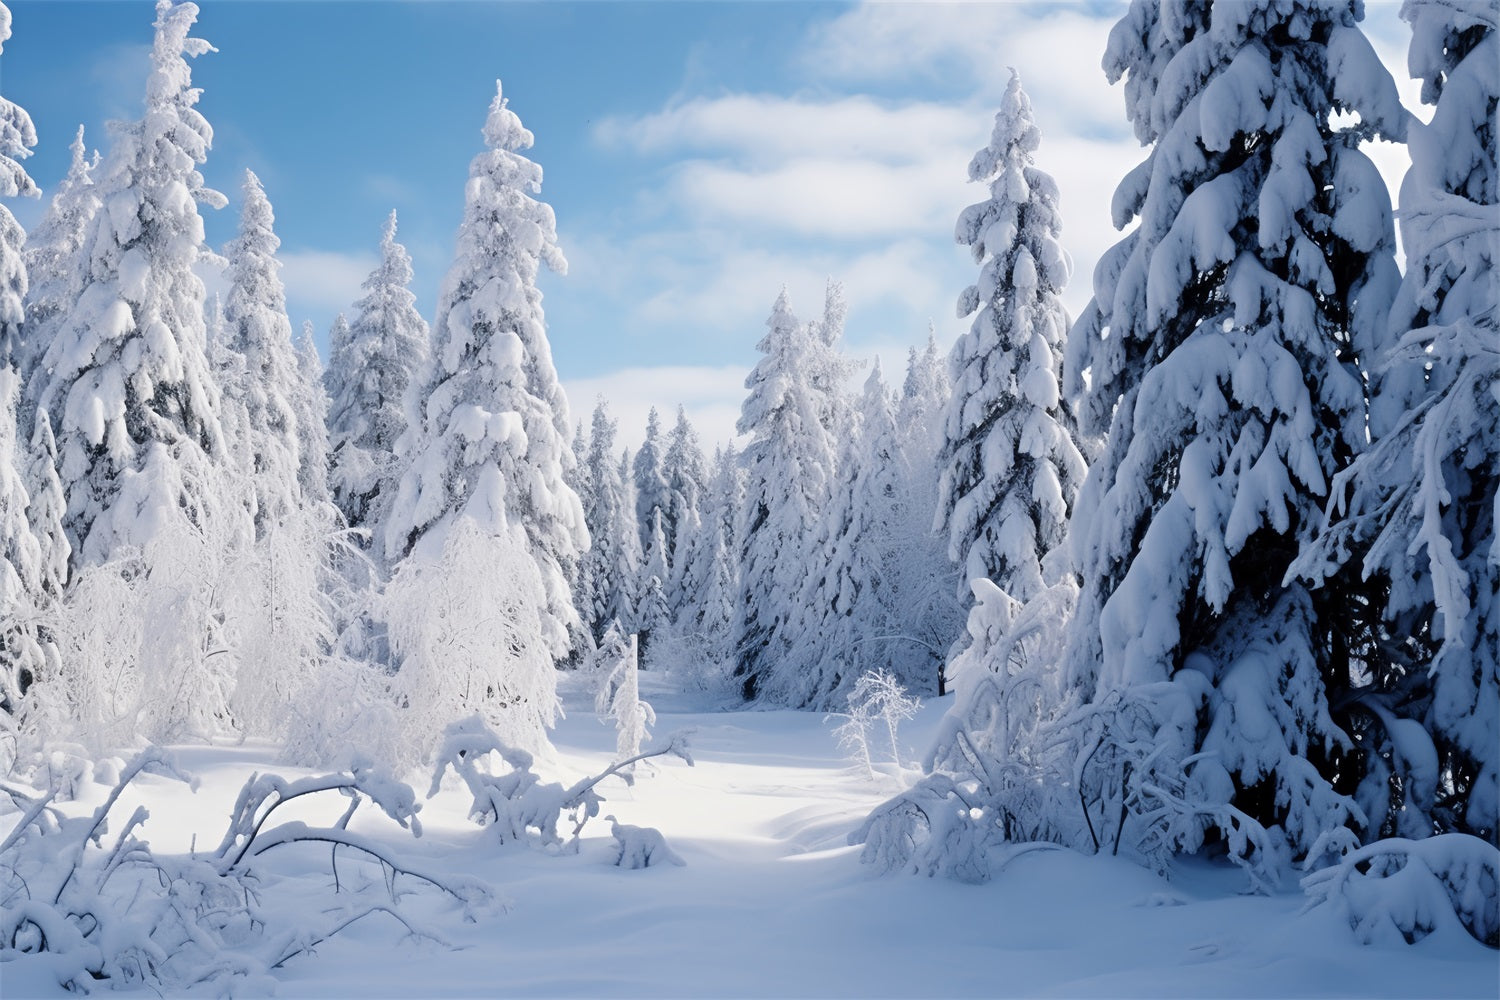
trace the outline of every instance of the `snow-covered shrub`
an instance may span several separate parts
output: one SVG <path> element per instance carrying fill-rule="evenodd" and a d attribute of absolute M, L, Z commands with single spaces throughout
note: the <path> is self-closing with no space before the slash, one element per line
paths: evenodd
<path fill-rule="evenodd" d="M 626 641 L 611 627 L 598 651 L 597 659 L 602 675 L 596 697 L 596 713 L 613 717 L 617 731 L 616 760 L 624 760 L 638 755 L 642 744 L 651 737 L 647 727 L 655 724 L 655 713 L 651 706 L 639 698 L 637 637 L 633 634 Z"/>
<path fill-rule="evenodd" d="M 1476 836 L 1454 833 L 1418 840 L 1391 837 L 1353 850 L 1337 864 L 1303 877 L 1302 886 L 1310 898 L 1308 908 L 1333 905 L 1347 920 L 1357 936 L 1365 943 L 1386 944 L 1417 941 L 1433 933 L 1456 930 L 1458 926 L 1491 947 L 1500 946 L 1500 850 Z"/>
<path fill-rule="evenodd" d="M 63 987 L 89 993 L 97 985 L 213 994 L 275 991 L 271 971 L 365 917 L 385 913 L 414 934 L 423 933 L 395 907 L 397 880 L 418 880 L 463 904 L 466 919 L 492 900 L 489 890 L 475 881 L 427 875 L 400 864 L 381 845 L 348 830 L 348 822 L 361 802 L 372 801 L 396 822 L 417 832 L 415 796 L 409 787 L 368 769 L 287 781 L 273 775 L 255 776 L 243 788 L 222 843 L 209 854 L 169 855 L 157 853 L 138 834 L 149 814 L 138 806 L 112 840 L 106 840 L 113 811 L 129 784 L 144 772 L 187 780 L 159 749 L 144 751 L 125 767 L 105 801 L 88 817 L 68 817 L 54 805 L 58 788 L 35 796 L 7 783 L 1 790 L 25 812 L 0 845 L 0 961 L 43 960 Z M 273 907 L 265 897 L 277 882 L 267 879 L 262 856 L 273 849 L 308 844 L 331 845 L 366 855 L 381 867 L 390 899 L 371 900 L 351 889 L 349 902 L 331 909 Z M 338 821 L 326 828 L 295 820 L 268 827 L 268 820 L 283 802 L 320 792 L 338 792 L 349 799 Z M 336 852 L 332 857 L 336 893 L 343 893 Z"/>
<path fill-rule="evenodd" d="M 991 875 L 990 852 L 1004 842 L 1046 841 L 1087 850 L 1086 824 L 1079 814 L 1072 750 L 1075 700 L 1065 694 L 1055 670 L 1063 638 L 1060 628 L 1076 600 L 1076 587 L 1067 582 L 1048 588 L 1022 607 L 986 578 L 971 582 L 975 600 L 968 618 L 968 646 L 948 667 L 956 698 L 923 765 L 928 773 L 920 782 L 875 810 L 849 840 L 864 847 L 861 860 L 886 870 L 906 869 L 925 875 L 946 875 L 968 881 L 982 881 Z"/>
<path fill-rule="evenodd" d="M 603 818 L 611 824 L 611 833 L 617 844 L 616 866 L 634 870 L 648 867 L 665 861 L 677 866 L 683 866 L 687 863 L 669 847 L 660 831 L 654 828 L 620 824 L 612 814 Z"/>
<path fill-rule="evenodd" d="M 444 775 L 450 768 L 462 779 L 473 798 L 468 816 L 489 830 L 498 843 L 525 841 L 532 830 L 540 846 L 576 851 L 581 833 L 588 820 L 597 816 L 603 799 L 594 788 L 610 775 L 618 775 L 628 784 L 634 782 L 629 769 L 635 762 L 664 755 L 676 756 L 693 766 L 687 730 L 672 734 L 666 746 L 615 763 L 596 776 L 587 777 L 566 788 L 559 783 L 544 783 L 533 771 L 533 755 L 505 744 L 477 715 L 448 727 L 428 793 L 429 799 L 439 792 Z M 566 845 L 557 830 L 565 812 L 573 827 Z M 496 764 L 503 766 L 501 773 L 493 772 Z"/>
<path fill-rule="evenodd" d="M 383 596 L 391 650 L 402 666 L 394 681 L 402 703 L 403 761 L 426 761 L 433 737 L 454 722 L 476 712 L 510 745 L 536 750 L 547 744 L 545 732 L 557 715 L 556 672 L 541 630 L 543 584 L 519 526 L 505 525 L 503 512 L 496 527 L 486 527 L 464 514 L 445 530 L 428 532 L 425 546 L 401 561 Z M 498 487 L 498 477 L 491 476 L 487 485 Z"/>
<path fill-rule="evenodd" d="M 846 720 L 834 730 L 840 746 L 873 777 L 876 773 L 871 745 L 874 731 L 882 731 L 890 762 L 899 770 L 904 765 L 899 739 L 900 722 L 910 720 L 921 706 L 921 700 L 909 695 L 894 675 L 883 669 L 860 674 L 847 698 L 849 713 L 833 716 Z"/>

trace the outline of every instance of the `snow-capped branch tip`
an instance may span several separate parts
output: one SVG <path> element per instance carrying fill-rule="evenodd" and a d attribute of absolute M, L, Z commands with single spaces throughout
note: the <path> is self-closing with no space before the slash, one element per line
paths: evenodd
<path fill-rule="evenodd" d="M 383 255 L 389 256 L 396 244 L 396 236 L 398 229 L 397 211 L 393 208 L 388 216 L 382 232 L 382 247 Z"/>
<path fill-rule="evenodd" d="M 502 82 L 497 78 L 495 95 L 490 106 L 489 113 L 483 132 L 485 141 L 490 148 L 517 151 L 530 148 L 534 143 L 534 134 L 522 125 L 520 118 L 508 108 L 508 102 L 503 95 Z"/>

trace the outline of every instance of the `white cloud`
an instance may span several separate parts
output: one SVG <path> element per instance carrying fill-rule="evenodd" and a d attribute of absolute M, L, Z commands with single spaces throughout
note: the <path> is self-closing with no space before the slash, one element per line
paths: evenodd
<path fill-rule="evenodd" d="M 732 95 L 694 100 L 641 118 L 610 118 L 595 131 L 604 145 L 650 156 L 682 156 L 666 172 L 666 189 L 644 193 L 637 210 L 656 215 L 684 213 L 704 225 L 750 228 L 769 235 L 849 240 L 943 232 L 963 203 L 967 161 L 989 135 L 988 115 L 974 109 L 926 103 L 888 104 L 863 96 L 818 100 L 757 95 Z"/>
<path fill-rule="evenodd" d="M 963 153 L 935 148 L 924 162 L 894 166 L 871 161 L 806 159 L 792 160 L 777 168 L 760 171 L 701 161 L 687 163 L 676 172 L 673 182 L 682 207 L 703 219 L 804 237 L 856 239 L 943 231 L 963 204 Z"/>
<path fill-rule="evenodd" d="M 1111 27 L 1125 9 L 1122 2 L 1117 9 L 1093 11 L 1080 5 L 1045 6 L 1010 3 L 864 3 L 813 29 L 801 56 L 801 64 L 816 77 L 850 83 L 877 83 L 918 79 L 945 84 L 993 103 L 1009 80 L 1009 67 L 1017 68 L 1036 105 L 1043 130 L 1064 122 L 1080 133 L 1123 135 L 1127 132 L 1121 97 L 1107 83 L 1100 65 Z"/>
<path fill-rule="evenodd" d="M 735 428 L 748 370 L 739 366 L 680 366 L 631 367 L 593 377 L 563 380 L 574 424 L 582 421 L 586 428 L 598 398 L 603 395 L 611 416 L 619 422 L 618 446 L 636 450 L 644 438 L 649 411 L 654 405 L 660 412 L 663 425 L 669 428 L 675 421 L 676 406 L 682 405 L 697 431 L 706 452 L 711 456 L 714 447 L 736 438 Z"/>
<path fill-rule="evenodd" d="M 976 130 L 972 116 L 958 107 L 923 103 L 890 106 L 863 95 L 816 100 L 760 94 L 733 94 L 711 99 L 699 98 L 639 118 L 617 117 L 604 120 L 595 128 L 595 138 L 607 147 L 630 149 L 641 154 L 657 154 L 689 150 L 733 152 L 738 161 L 780 163 L 791 157 L 855 158 L 897 163 L 927 160 L 929 149 L 974 143 Z"/>
<path fill-rule="evenodd" d="M 349 310 L 353 302 L 361 296 L 361 284 L 379 262 L 373 254 L 356 254 L 313 250 L 284 251 L 277 255 L 283 266 L 281 273 L 294 321 L 300 322 L 301 314 L 311 310 L 320 314 Z"/>

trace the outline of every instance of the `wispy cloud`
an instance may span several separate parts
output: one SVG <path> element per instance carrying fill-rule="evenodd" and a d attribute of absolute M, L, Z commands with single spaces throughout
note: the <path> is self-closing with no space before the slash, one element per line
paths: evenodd
<path fill-rule="evenodd" d="M 636 450 L 644 438 L 649 411 L 654 406 L 661 412 L 664 426 L 673 424 L 677 405 L 683 406 L 707 451 L 736 437 L 735 427 L 748 369 L 737 366 L 658 366 L 628 368 L 589 378 L 564 380 L 564 389 L 569 399 L 573 422 L 587 425 L 598 398 L 605 398 L 610 415 L 619 423 L 619 444 Z"/>
<path fill-rule="evenodd" d="M 282 278 L 286 288 L 289 309 L 295 326 L 310 312 L 321 314 L 349 310 L 352 304 L 361 294 L 361 284 L 378 263 L 374 254 L 355 254 L 313 250 L 284 251 L 278 255 L 283 265 Z"/>

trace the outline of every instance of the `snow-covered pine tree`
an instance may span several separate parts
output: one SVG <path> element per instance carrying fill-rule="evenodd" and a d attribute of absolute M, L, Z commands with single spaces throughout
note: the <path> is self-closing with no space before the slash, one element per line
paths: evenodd
<path fill-rule="evenodd" d="M 679 405 L 676 422 L 670 434 L 663 462 L 663 472 L 671 499 L 671 506 L 664 525 L 671 577 L 665 582 L 672 623 L 691 621 L 695 613 L 694 604 L 702 592 L 703 579 L 699 576 L 700 562 L 696 557 L 696 546 L 703 538 L 701 522 L 706 475 L 704 460 L 697 433 L 688 418 L 684 407 Z"/>
<path fill-rule="evenodd" d="M 413 275 L 409 253 L 396 239 L 397 217 L 393 210 L 383 227 L 379 263 L 362 284 L 365 294 L 356 304 L 352 325 L 340 315 L 330 335 L 330 358 L 325 378 L 330 399 L 329 414 L 330 482 L 334 497 L 349 527 L 368 529 L 373 539 L 371 554 L 380 563 L 383 551 L 382 534 L 404 467 L 397 453 L 398 442 L 409 427 L 406 400 L 410 385 L 424 371 L 430 348 L 429 328 L 415 308 L 415 295 L 409 290 Z"/>
<path fill-rule="evenodd" d="M 1496 120 L 1500 94 L 1500 28 L 1494 10 L 1409 0 L 1401 14 L 1413 27 L 1408 63 L 1434 110 L 1431 123 L 1407 125 L 1411 165 L 1401 189 L 1400 221 L 1408 268 L 1390 312 L 1386 341 L 1365 347 L 1374 386 L 1370 407 L 1371 444 L 1336 478 L 1320 535 L 1299 560 L 1295 569 L 1327 587 L 1347 586 L 1350 571 L 1375 585 L 1368 595 L 1375 641 L 1364 644 L 1370 670 L 1357 681 L 1351 723 L 1359 729 L 1365 770 L 1358 799 L 1369 821 L 1368 835 L 1419 838 L 1453 830 L 1500 838 L 1500 617 L 1500 548 L 1496 486 L 1500 473 L 1500 305 L 1500 173 Z"/>
<path fill-rule="evenodd" d="M 245 449 L 250 460 L 244 502 L 248 504 L 258 538 L 262 538 L 302 504 L 300 442 L 302 437 L 293 402 L 299 395 L 301 376 L 292 341 L 279 262 L 275 256 L 281 240 L 275 235 L 273 209 L 257 176 L 247 169 L 243 186 L 244 198 L 238 235 L 225 247 L 229 288 L 224 305 L 225 347 L 238 357 L 238 378 L 221 383 L 225 402 L 240 406 L 244 412 L 246 439 L 238 444 Z"/>
<path fill-rule="evenodd" d="M 68 503 L 64 524 L 71 548 L 70 603 L 64 657 L 72 673 L 69 717 L 96 746 L 138 737 L 165 740 L 222 731 L 227 724 L 231 658 L 206 654 L 218 648 L 222 621 L 215 581 L 221 580 L 229 535 L 218 391 L 206 356 L 204 287 L 193 268 L 208 255 L 199 205 L 223 206 L 224 196 L 206 188 L 197 167 L 206 157 L 213 130 L 195 107 L 201 92 L 192 86 L 188 59 L 212 50 L 206 41 L 189 36 L 199 10 L 194 4 L 159 1 L 143 119 L 115 128 L 115 142 L 95 178 L 102 209 L 90 222 L 81 252 L 76 304 L 61 321 L 40 362 L 37 402 L 54 419 L 59 475 Z"/>
<path fill-rule="evenodd" d="M 1282 578 L 1328 496 L 1330 480 L 1363 444 L 1363 389 L 1353 358 L 1354 338 L 1382 321 L 1396 284 L 1391 217 L 1383 182 L 1356 140 L 1371 135 L 1402 138 L 1404 119 L 1392 82 L 1358 27 L 1357 3 L 1159 2 L 1136 1 L 1112 32 L 1105 67 L 1112 82 L 1126 76 L 1127 113 L 1151 151 L 1115 195 L 1114 222 L 1139 226 L 1104 256 L 1094 274 L 1094 298 L 1068 336 L 1065 390 L 1081 400 L 1085 432 L 1109 434 L 1075 506 L 1069 543 L 1083 586 L 1071 628 L 1065 683 L 1092 698 L 1079 792 L 1102 846 L 1160 855 L 1220 840 L 1232 856 L 1272 876 L 1290 859 L 1312 862 L 1348 843 L 1364 819 L 1349 793 L 1348 737 L 1334 717 L 1355 668 L 1329 631 L 1347 609 L 1319 606 L 1318 596 Z"/>
<path fill-rule="evenodd" d="M 49 603 L 61 599 L 67 582 L 69 547 L 63 524 L 66 502 L 57 471 L 57 452 L 49 415 L 43 410 L 36 414 L 27 463 L 24 472 L 24 482 L 29 498 L 27 517 L 39 548 L 40 559 L 39 586 L 44 599 Z"/>
<path fill-rule="evenodd" d="M 633 629 L 639 638 L 639 651 L 644 662 L 653 663 L 657 661 L 646 658 L 652 655 L 669 629 L 671 618 L 664 581 L 669 578 L 663 511 L 659 507 L 652 510 L 650 531 L 643 555 L 637 586 Z"/>
<path fill-rule="evenodd" d="M 843 705 L 854 681 L 863 672 L 884 668 L 892 597 L 886 584 L 884 555 L 890 539 L 894 494 L 892 483 L 905 477 L 894 425 L 894 403 L 877 359 L 866 381 L 854 424 L 846 428 L 836 481 L 806 564 L 806 579 L 796 601 L 789 659 L 797 666 L 787 687 L 788 703 L 826 711 Z"/>
<path fill-rule="evenodd" d="M 836 468 L 834 444 L 825 424 L 832 408 L 826 387 L 819 384 L 835 368 L 829 362 L 830 347 L 821 334 L 822 325 L 798 322 L 783 288 L 767 321 L 768 332 L 757 346 L 763 355 L 745 383 L 749 393 L 742 407 L 737 431 L 751 438 L 740 459 L 747 473 L 739 534 L 741 577 L 735 674 L 745 696 L 791 705 L 804 686 L 796 676 L 797 665 L 788 658 L 810 546 L 831 491 Z"/>
<path fill-rule="evenodd" d="M 717 690 L 724 682 L 732 666 L 739 596 L 739 551 L 734 530 L 740 503 L 741 469 L 732 443 L 716 449 L 706 477 L 696 539 L 692 542 L 692 566 L 684 570 L 697 584 L 697 594 L 675 625 L 676 634 L 684 644 L 677 668 L 687 668 L 687 678 L 698 687 Z"/>
<path fill-rule="evenodd" d="M 333 615 L 326 596 L 336 555 L 343 541 L 326 486 L 325 402 L 317 372 L 306 373 L 294 347 L 276 253 L 273 212 L 256 175 L 247 170 L 242 221 L 238 235 L 226 249 L 230 287 L 222 322 L 223 387 L 226 429 L 244 456 L 231 466 L 238 480 L 234 493 L 245 498 L 251 531 L 226 564 L 226 577 L 216 589 L 224 596 L 224 647 L 239 665 L 229 703 L 242 730 L 274 736 L 288 736 L 333 636 Z"/>
<path fill-rule="evenodd" d="M 582 479 L 587 485 L 584 505 L 591 546 L 579 562 L 578 610 L 596 643 L 602 642 L 612 622 L 632 622 L 634 610 L 631 598 L 640 563 L 632 501 L 614 450 L 618 423 L 609 416 L 606 401 L 601 396 L 593 412 Z"/>
<path fill-rule="evenodd" d="M 632 460 L 632 476 L 634 487 L 636 516 L 643 559 L 649 557 L 655 511 L 662 511 L 664 531 L 672 508 L 671 493 L 664 470 L 664 447 L 658 409 L 653 406 L 649 411 L 645 438 Z M 669 551 L 663 554 L 669 568 L 672 553 Z"/>
<path fill-rule="evenodd" d="M 291 403 L 298 430 L 299 485 L 304 504 L 325 504 L 331 501 L 329 478 L 329 442 L 327 424 L 329 401 L 324 382 L 324 369 L 316 344 L 312 321 L 305 321 L 296 348 L 297 369 L 299 377 Z"/>
<path fill-rule="evenodd" d="M 924 350 L 911 349 L 894 427 L 905 475 L 888 486 L 893 490 L 890 539 L 884 550 L 885 572 L 894 602 L 888 668 L 909 690 L 923 694 L 946 694 L 944 663 L 951 646 L 964 632 L 964 607 L 957 594 L 962 575 L 948 555 L 948 538 L 933 527 L 937 516 L 940 482 L 940 457 L 945 437 L 945 412 L 952 394 L 946 359 L 940 351 L 931 325 Z"/>
<path fill-rule="evenodd" d="M 21 377 L 16 366 L 23 352 L 22 330 L 25 317 L 24 301 L 28 289 L 26 263 L 22 254 L 25 234 L 7 207 L 0 204 L 0 736 L 13 731 L 24 690 L 46 666 L 38 638 L 34 612 L 41 597 L 43 553 L 27 516 L 30 498 L 20 472 L 17 419 Z M 0 96 L 0 197 L 35 196 L 40 192 L 19 162 L 38 141 L 27 111 Z M 11 12 L 0 3 L 0 47 L 10 36 Z M 0 753 L 13 753 L 14 741 L 0 741 L 8 744 Z M 11 761 L 0 756 L 0 765 Z"/>
<path fill-rule="evenodd" d="M 187 58 L 210 51 L 209 43 L 188 34 L 199 10 L 193 3 L 158 2 L 144 119 L 119 128 L 97 181 L 98 198 L 110 208 L 95 215 L 83 244 L 77 302 L 61 321 L 43 356 L 38 405 L 52 414 L 59 452 L 59 472 L 68 500 L 67 528 L 75 565 L 103 563 L 126 546 L 145 546 L 176 516 L 201 527 L 204 507 L 214 501 L 209 459 L 222 451 L 216 389 L 205 358 L 204 287 L 192 268 L 205 254 L 200 203 L 222 208 L 225 197 L 205 187 L 196 165 L 205 161 L 213 129 L 195 108 L 200 92 L 192 86 Z"/>
<path fill-rule="evenodd" d="M 563 482 L 564 465 L 572 460 L 565 401 L 550 358 L 536 277 L 541 263 L 562 272 L 567 265 L 556 242 L 553 210 L 531 197 L 541 186 L 542 168 L 521 155 L 534 138 L 508 106 L 498 85 L 483 132 L 487 150 L 473 159 L 455 260 L 444 282 L 434 333 L 433 351 L 412 386 L 408 431 L 399 447 L 409 463 L 385 529 L 385 553 L 393 563 L 420 546 L 429 562 L 438 560 L 453 522 L 462 515 L 474 519 L 495 545 L 509 546 L 511 529 L 520 528 L 543 588 L 535 629 L 554 660 L 569 654 L 570 632 L 579 622 L 562 564 L 587 550 L 589 541 L 579 497 Z"/>
<path fill-rule="evenodd" d="M 23 348 L 15 360 L 22 384 L 21 430 L 28 431 L 39 386 L 34 372 L 65 311 L 76 301 L 81 273 L 78 256 L 92 220 L 100 205 L 92 176 L 101 159 L 96 151 L 91 158 L 85 156 L 84 129 L 81 125 L 70 148 L 72 158 L 67 175 L 57 187 L 40 222 L 27 234 L 23 255 L 29 282 Z"/>
<path fill-rule="evenodd" d="M 968 168 L 971 181 L 987 184 L 990 198 L 963 210 L 955 234 L 981 266 L 978 282 L 964 290 L 957 305 L 960 317 L 977 313 L 969 332 L 956 343 L 951 360 L 953 390 L 946 413 L 946 436 L 940 452 L 941 475 L 935 528 L 948 534 L 950 557 L 963 571 L 957 589 L 967 601 L 969 579 L 988 578 L 1022 602 L 1044 588 L 1043 559 L 1061 544 L 1085 468 L 1060 400 L 1059 377 L 1062 344 L 1068 321 L 1061 299 L 1072 265 L 1061 245 L 1057 185 L 1033 161 L 1041 137 L 1018 75 L 1013 71 L 988 145 L 975 154 Z"/>
<path fill-rule="evenodd" d="M 21 352 L 27 277 L 22 251 L 25 234 L 7 207 L 0 204 L 0 737 L 14 730 L 23 690 L 44 666 L 31 611 L 41 591 L 42 553 L 27 516 L 30 497 L 20 474 L 17 423 L 20 376 L 16 366 Z M 36 134 L 27 111 L 0 96 L 0 197 L 35 196 L 40 192 L 19 162 L 36 143 Z M 10 10 L 0 3 L 0 48 L 11 35 Z M 0 755 L 14 752 L 14 741 L 1 740 Z M 10 759 L 0 756 L 0 765 L 9 765 Z"/>

